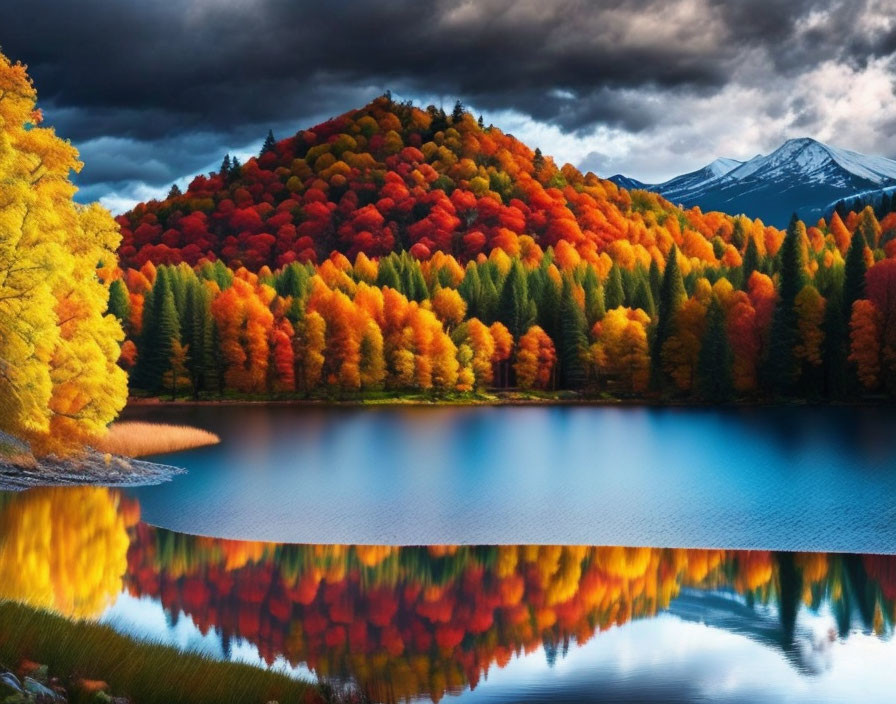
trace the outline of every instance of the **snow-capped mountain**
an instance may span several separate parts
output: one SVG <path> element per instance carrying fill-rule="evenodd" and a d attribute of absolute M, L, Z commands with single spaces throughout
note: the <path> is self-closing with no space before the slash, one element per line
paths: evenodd
<path fill-rule="evenodd" d="M 830 212 L 831 204 L 843 199 L 849 199 L 861 192 L 872 192 L 896 186 L 896 161 L 878 156 L 869 156 L 829 146 L 810 138 L 790 139 L 769 155 L 759 155 L 745 162 L 721 158 L 701 169 L 674 178 L 660 184 L 641 184 L 641 188 L 657 192 L 672 201 L 688 207 L 698 205 L 704 210 L 719 210 L 731 213 L 743 213 L 779 227 L 785 227 L 793 211 L 810 223 Z M 628 188 L 624 181 L 639 182 L 623 177 L 612 177 L 613 182 Z"/>

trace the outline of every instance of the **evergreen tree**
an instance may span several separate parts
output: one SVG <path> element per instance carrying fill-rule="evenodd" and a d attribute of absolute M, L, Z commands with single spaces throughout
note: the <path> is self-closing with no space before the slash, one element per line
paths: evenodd
<path fill-rule="evenodd" d="M 502 288 L 498 304 L 498 320 L 505 324 L 516 341 L 524 334 L 535 321 L 537 313 L 534 302 L 529 297 L 527 276 L 523 265 L 519 259 L 514 259 Z"/>
<path fill-rule="evenodd" d="M 178 185 L 176 183 L 171 186 L 168 193 L 167 199 L 172 199 L 181 196 L 182 192 Z"/>
<path fill-rule="evenodd" d="M 707 313 L 707 317 L 698 358 L 697 371 L 697 383 L 700 394 L 705 400 L 716 403 L 730 400 L 732 392 L 731 364 L 732 354 L 726 330 L 724 312 L 714 296 Z"/>
<path fill-rule="evenodd" d="M 842 314 L 847 325 L 852 313 L 852 307 L 855 301 L 866 297 L 866 285 L 865 280 L 867 269 L 864 252 L 865 252 L 866 242 L 861 229 L 857 227 L 851 237 L 850 245 L 845 258 L 842 306 Z"/>
<path fill-rule="evenodd" d="M 758 249 L 754 237 L 748 237 L 747 246 L 743 257 L 741 271 L 742 269 L 742 276 L 741 287 L 744 291 L 748 289 L 749 280 L 753 272 L 759 270 L 760 266 L 760 258 Z"/>
<path fill-rule="evenodd" d="M 223 372 L 223 364 L 217 327 L 215 320 L 210 317 L 203 328 L 202 361 L 202 368 L 203 386 L 206 391 L 215 391 L 220 396 L 223 392 L 224 377 Z"/>
<path fill-rule="evenodd" d="M 461 101 L 457 100 L 455 103 L 452 113 L 451 119 L 453 124 L 455 125 L 462 121 L 465 111 L 464 107 Z"/>
<path fill-rule="evenodd" d="M 143 388 L 150 391 L 157 391 L 161 388 L 165 374 L 170 371 L 173 350 L 172 341 L 180 342 L 180 330 L 178 314 L 171 289 L 164 277 L 163 286 L 153 288 L 154 322 L 149 331 L 150 337 L 144 337 L 144 342 L 141 347 L 143 354 L 140 358 L 146 358 L 143 380 Z M 155 283 L 159 283 L 158 275 Z"/>
<path fill-rule="evenodd" d="M 802 251 L 802 239 L 805 234 L 805 227 L 794 213 L 779 252 L 779 264 L 778 298 L 773 315 L 765 377 L 771 391 L 775 393 L 787 393 L 793 390 L 799 371 L 799 365 L 795 353 L 795 348 L 799 339 L 798 316 L 795 305 L 796 296 L 803 287 L 805 278 Z"/>
<path fill-rule="evenodd" d="M 829 398 L 837 398 L 843 396 L 846 386 L 848 363 L 847 359 L 848 353 L 847 349 L 849 338 L 848 322 L 843 315 L 841 297 L 838 292 L 833 292 L 826 300 L 825 316 L 823 322 L 822 364 L 823 368 L 824 395 Z"/>
<path fill-rule="evenodd" d="M 262 156 L 266 153 L 274 150 L 276 143 L 272 130 L 269 130 L 268 134 L 265 139 L 260 152 L 258 156 Z"/>
<path fill-rule="evenodd" d="M 742 252 L 747 242 L 747 235 L 742 217 L 735 218 L 731 238 L 731 243 L 738 251 Z"/>
<path fill-rule="evenodd" d="M 561 331 L 559 337 L 558 361 L 561 367 L 561 384 L 563 388 L 578 390 L 584 388 L 586 380 L 586 372 L 585 357 L 588 345 L 587 330 L 585 316 L 574 295 L 573 284 L 569 277 L 564 277 L 561 295 Z"/>
<path fill-rule="evenodd" d="M 536 147 L 532 161 L 534 169 L 534 172 L 536 175 L 540 173 L 543 168 L 545 164 L 545 160 L 543 154 L 540 149 Z"/>
<path fill-rule="evenodd" d="M 662 367 L 662 349 L 666 342 L 673 333 L 676 314 L 686 298 L 685 288 L 677 259 L 678 252 L 677 247 L 673 245 L 667 257 L 660 289 L 660 294 L 657 309 L 657 321 L 651 347 L 651 386 L 655 389 L 664 389 L 667 385 L 667 379 Z"/>
<path fill-rule="evenodd" d="M 232 167 L 231 162 L 230 155 L 226 153 L 220 168 L 220 173 L 226 178 L 230 173 Z"/>
<path fill-rule="evenodd" d="M 647 280 L 643 276 L 639 278 L 632 301 L 632 307 L 644 310 L 651 318 L 655 317 L 656 312 L 655 303 Z"/>
<path fill-rule="evenodd" d="M 484 129 L 485 125 L 484 124 L 483 116 L 480 114 L 478 118 L 478 119 L 477 123 L 480 130 Z"/>
<path fill-rule="evenodd" d="M 482 322 L 489 325 L 495 322 L 498 318 L 499 301 L 500 297 L 497 286 L 494 279 L 494 274 L 490 272 L 490 268 L 486 267 L 480 270 L 481 276 L 481 294 L 479 308 Z"/>
<path fill-rule="evenodd" d="M 110 285 L 107 312 L 115 316 L 119 321 L 127 332 L 130 326 L 130 299 L 124 282 L 120 279 L 114 279 Z"/>
<path fill-rule="evenodd" d="M 478 272 L 478 268 L 474 262 L 470 262 L 466 268 L 464 277 L 458 287 L 458 291 L 467 305 L 468 317 L 476 317 L 481 319 L 481 306 L 482 284 Z"/>
<path fill-rule="evenodd" d="M 659 300 L 662 278 L 658 265 L 655 259 L 652 258 L 649 269 L 648 274 L 651 296 L 655 304 Z"/>
<path fill-rule="evenodd" d="M 621 273 L 618 265 L 614 264 L 610 270 L 607 282 L 604 291 L 605 306 L 607 310 L 612 310 L 620 306 L 624 305 L 625 299 Z"/>
<path fill-rule="evenodd" d="M 274 288 L 281 297 L 303 298 L 309 278 L 308 270 L 303 266 L 293 261 L 281 271 L 279 276 L 275 279 Z"/>
<path fill-rule="evenodd" d="M 383 259 L 379 262 L 376 284 L 379 287 L 389 287 L 398 291 L 402 291 L 401 281 L 394 262 L 394 257 L 390 256 Z"/>
<path fill-rule="evenodd" d="M 231 184 L 237 180 L 241 177 L 242 166 L 238 158 L 234 156 L 231 160 L 231 168 L 227 180 L 228 184 Z"/>
<path fill-rule="evenodd" d="M 587 323 L 589 328 L 604 317 L 606 311 L 605 306 L 604 290 L 599 280 L 593 267 L 588 266 L 582 281 L 585 300 L 585 312 Z"/>

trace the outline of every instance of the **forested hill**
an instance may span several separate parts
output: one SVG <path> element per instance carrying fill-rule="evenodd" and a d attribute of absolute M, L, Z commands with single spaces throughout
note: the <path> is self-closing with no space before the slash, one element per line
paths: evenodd
<path fill-rule="evenodd" d="M 748 233 L 775 250 L 783 234 L 756 221 L 675 207 L 656 194 L 629 192 L 590 173 L 585 176 L 570 164 L 558 169 L 553 160 L 493 126 L 486 126 L 458 104 L 451 115 L 433 107 L 424 110 L 383 97 L 364 107 L 277 142 L 270 136 L 259 157 L 242 164 L 225 157 L 219 172 L 196 177 L 183 194 L 174 187 L 166 200 L 148 202 L 119 217 L 123 238 L 120 255 L 122 265 L 139 267 L 149 260 L 158 265 L 219 259 L 233 268 L 279 268 L 293 261 L 320 263 L 336 250 L 352 259 L 361 252 L 374 258 L 405 249 L 421 260 L 440 250 L 464 262 L 499 248 L 511 256 L 567 242 L 586 260 L 608 270 L 610 258 L 627 269 L 662 261 L 674 241 L 686 257 L 713 265 L 737 266 Z"/>

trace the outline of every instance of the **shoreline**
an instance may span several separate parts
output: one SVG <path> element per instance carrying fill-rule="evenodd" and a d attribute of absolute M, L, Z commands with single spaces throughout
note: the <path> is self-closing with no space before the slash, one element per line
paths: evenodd
<path fill-rule="evenodd" d="M 494 407 L 559 406 L 623 407 L 717 409 L 803 407 L 875 407 L 892 405 L 892 400 L 885 397 L 848 400 L 802 399 L 796 398 L 739 400 L 722 403 L 703 403 L 685 399 L 614 398 L 564 396 L 519 396 L 512 393 L 499 392 L 495 395 L 463 397 L 426 397 L 415 395 L 384 397 L 305 398 L 301 397 L 252 396 L 215 398 L 178 398 L 174 400 L 151 396 L 130 396 L 125 408 L 164 408 L 220 406 L 344 407 L 456 407 L 473 406 Z"/>
<path fill-rule="evenodd" d="M 89 448 L 84 454 L 78 457 L 61 459 L 53 456 L 42 458 L 30 457 L 27 463 L 12 462 L 0 456 L 0 491 L 22 491 L 38 487 L 90 485 L 95 486 L 120 487 L 148 486 L 170 481 L 175 476 L 186 473 L 185 469 L 148 461 L 103 454 Z"/>

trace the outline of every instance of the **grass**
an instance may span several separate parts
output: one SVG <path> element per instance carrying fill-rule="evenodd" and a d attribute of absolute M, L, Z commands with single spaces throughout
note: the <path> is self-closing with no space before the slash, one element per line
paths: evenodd
<path fill-rule="evenodd" d="M 215 661 L 201 655 L 184 653 L 171 647 L 131 640 L 106 626 L 88 623 L 73 623 L 59 616 L 10 602 L 0 602 L 0 661 L 14 667 L 24 659 L 48 665 L 49 675 L 69 684 L 81 678 L 106 681 L 114 694 L 128 697 L 137 704 L 247 704 L 277 701 L 282 704 L 298 702 L 318 703 L 324 700 L 317 685 L 295 680 L 285 675 L 244 664 Z"/>
<path fill-rule="evenodd" d="M 94 447 L 99 451 L 129 457 L 139 457 L 149 455 L 169 453 L 219 443 L 221 438 L 211 432 L 189 426 L 130 421 L 114 422 L 109 428 L 107 435 L 94 443 Z"/>

